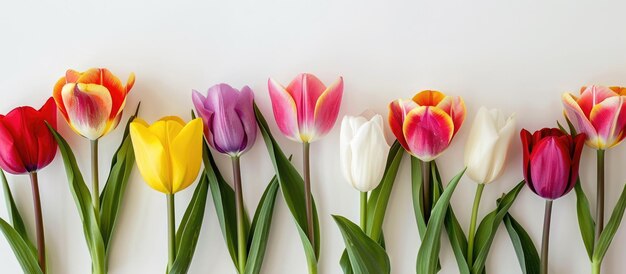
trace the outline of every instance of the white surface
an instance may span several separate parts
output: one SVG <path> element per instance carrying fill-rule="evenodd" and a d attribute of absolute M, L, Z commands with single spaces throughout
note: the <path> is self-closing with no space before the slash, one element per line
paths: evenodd
<path fill-rule="evenodd" d="M 83 70 L 95 66 L 108 67 L 124 80 L 132 70 L 138 78 L 128 100 L 129 109 L 142 100 L 141 116 L 150 121 L 171 114 L 187 117 L 191 106 L 191 88 L 203 90 L 219 82 L 252 86 L 259 105 L 285 152 L 294 154 L 296 166 L 301 166 L 300 147 L 279 134 L 271 112 L 266 83 L 269 75 L 286 84 L 299 72 L 313 72 L 328 84 L 339 75 L 345 76 L 345 95 L 340 115 L 361 113 L 366 107 L 386 115 L 387 103 L 398 97 L 410 98 L 418 90 L 430 88 L 465 97 L 469 117 L 448 151 L 439 160 L 444 178 L 449 179 L 462 168 L 463 145 L 476 110 L 482 105 L 517 113 L 520 127 L 532 129 L 554 125 L 562 112 L 560 94 L 589 84 L 626 85 L 626 40 L 623 17 L 626 1 L 410 1 L 385 4 L 359 1 L 229 1 L 167 4 L 145 1 L 15 1 L 3 3 L 0 12 L 0 92 L 0 114 L 22 104 L 40 106 L 51 93 L 53 85 L 68 67 Z M 162 273 L 166 262 L 166 227 L 165 198 L 145 185 L 137 172 L 133 173 L 113 243 L 110 273 Z M 61 160 L 59 156 L 40 176 L 50 268 L 56 274 L 88 274 L 90 262 L 74 202 L 69 192 Z M 358 194 L 342 179 L 338 164 L 339 124 L 328 136 L 312 146 L 314 194 L 318 202 L 323 234 L 320 273 L 342 273 L 337 263 L 344 244 L 330 214 L 339 214 L 358 221 Z M 411 205 L 408 161 L 405 157 L 394 189 L 384 225 L 394 273 L 413 273 L 419 242 Z M 555 203 L 550 255 L 550 273 L 589 273 L 589 263 L 578 230 L 573 193 Z M 306 273 L 305 257 L 294 224 L 281 196 L 277 202 L 263 273 Z M 200 241 L 190 273 L 235 273 L 218 225 L 213 202 L 209 199 Z M 256 145 L 242 160 L 245 201 L 255 206 L 273 171 L 260 137 Z M 495 199 L 522 179 L 520 144 L 516 137 L 509 163 L 502 178 L 486 188 L 480 212 L 481 218 L 494 207 Z M 544 202 L 525 188 L 511 210 L 539 245 Z M 626 144 L 607 152 L 607 210 L 611 211 L 625 182 Z M 491 273 L 520 273 L 516 258 L 505 229 L 500 228 L 486 266 Z M 464 177 L 451 201 L 463 227 L 467 230 L 475 184 Z M 626 227 L 618 232 L 604 263 L 605 273 L 622 273 L 626 263 L 621 257 L 626 251 Z M 29 228 L 33 227 L 30 190 L 26 176 L 8 177 Z M 62 132 L 75 150 L 81 167 L 89 175 L 88 142 L 72 133 L 63 120 L 58 121 Z M 591 203 L 595 204 L 594 176 L 595 154 L 586 148 L 581 171 Z M 108 170 L 109 160 L 123 130 L 119 129 L 101 140 L 101 170 Z M 3 273 L 22 272 L 4 238 L 0 238 L 0 263 Z M 457 273 L 454 257 L 444 239 L 441 273 Z M 192 193 L 193 187 L 177 195 L 177 209 L 180 217 Z M 226 156 L 216 158 L 229 179 L 231 170 Z M 2 201 L 0 216 L 7 217 Z"/>

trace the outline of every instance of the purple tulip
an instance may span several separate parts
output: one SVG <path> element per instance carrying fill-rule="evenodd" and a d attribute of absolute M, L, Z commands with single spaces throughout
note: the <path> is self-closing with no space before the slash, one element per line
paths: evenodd
<path fill-rule="evenodd" d="M 206 139 L 210 146 L 221 153 L 230 155 L 232 157 L 238 157 L 249 149 L 254 143 L 257 132 L 257 128 L 253 106 L 253 92 L 248 86 L 244 86 L 240 91 L 224 83 L 210 87 L 206 97 L 196 90 L 193 90 L 193 102 L 198 115 L 203 119 L 204 125 L 204 134 Z"/>
<path fill-rule="evenodd" d="M 524 129 L 520 132 L 523 150 L 523 156 L 524 176 L 527 184 L 533 192 L 545 199 L 553 200 L 561 197 L 568 193 L 574 186 L 578 178 L 579 163 L 585 139 L 585 134 L 580 134 L 573 136 L 566 134 L 555 128 L 550 129 L 545 128 L 532 134 Z"/>

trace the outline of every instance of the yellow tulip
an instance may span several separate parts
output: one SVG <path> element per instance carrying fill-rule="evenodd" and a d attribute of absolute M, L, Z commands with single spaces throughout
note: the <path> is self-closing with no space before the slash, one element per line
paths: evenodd
<path fill-rule="evenodd" d="M 165 194 L 174 194 L 190 186 L 197 177 L 201 166 L 202 156 L 203 123 L 200 118 L 195 119 L 186 124 L 181 118 L 169 115 L 150 125 L 140 118 L 135 119 L 130 125 L 130 134 L 136 157 L 136 163 L 143 178 L 150 187 Z"/>

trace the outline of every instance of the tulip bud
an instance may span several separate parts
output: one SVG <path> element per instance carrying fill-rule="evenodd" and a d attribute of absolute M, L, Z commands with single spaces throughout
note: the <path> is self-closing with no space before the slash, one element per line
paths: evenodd
<path fill-rule="evenodd" d="M 469 135 L 465 148 L 465 164 L 467 168 L 466 173 L 471 179 L 480 184 L 486 184 L 492 182 L 500 175 L 505 163 L 508 151 L 515 132 L 515 120 L 514 115 L 506 117 L 497 109 L 488 110 L 482 106 L 478 111 L 471 129 Z"/>
<path fill-rule="evenodd" d="M 19 107 L 12 110 L 5 116 L 0 115 L 0 167 L 7 172 L 14 174 L 21 174 L 30 172 L 34 172 L 46 166 L 54 159 L 57 149 L 57 144 L 52 134 L 45 124 L 47 122 L 56 129 L 57 120 L 56 115 L 56 105 L 51 97 L 38 111 L 28 106 Z"/>
<path fill-rule="evenodd" d="M 269 79 L 268 84 L 270 97 L 272 104 L 274 116 L 280 130 L 286 137 L 294 141 L 305 143 L 310 143 L 320 138 L 328 133 L 335 124 L 338 114 L 341 102 L 343 91 L 343 78 L 339 77 L 334 83 L 327 87 L 316 77 L 311 74 L 304 73 L 297 76 L 286 88 L 272 79 Z"/>
<path fill-rule="evenodd" d="M 386 156 L 390 147 L 386 141 L 384 134 L 382 117 L 377 115 L 368 121 L 363 117 L 345 116 L 342 121 L 340 139 L 340 155 L 341 167 L 345 178 L 354 188 L 362 192 L 367 192 L 376 188 L 380 182 L 384 173 L 386 162 Z"/>
<path fill-rule="evenodd" d="M 575 185 L 578 178 L 579 163 L 585 139 L 585 134 L 579 134 L 573 137 L 555 128 L 550 129 L 545 128 L 532 134 L 524 129 L 520 132 L 523 150 L 523 159 L 524 177 L 527 184 L 531 190 L 541 197 L 545 199 L 553 200 L 561 197 L 568 193 Z"/>
<path fill-rule="evenodd" d="M 219 152 L 233 156 L 239 156 L 252 147 L 256 138 L 257 131 L 257 127 L 253 105 L 253 94 L 251 89 L 246 85 L 239 91 L 226 84 L 218 84 L 209 89 L 206 97 L 201 94 L 197 91 L 193 90 L 193 102 L 196 110 L 199 116 L 204 121 L 204 134 L 209 145 Z"/>

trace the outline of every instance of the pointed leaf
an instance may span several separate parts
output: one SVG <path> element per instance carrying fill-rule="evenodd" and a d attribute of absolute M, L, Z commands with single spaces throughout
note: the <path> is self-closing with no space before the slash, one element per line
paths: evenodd
<path fill-rule="evenodd" d="M 265 254 L 268 239 L 271 225 L 275 201 L 278 192 L 279 184 L 276 177 L 273 177 L 259 202 L 251 227 L 249 251 L 248 258 L 245 270 L 245 274 L 256 274 L 260 273 Z"/>
<path fill-rule="evenodd" d="M 593 262 L 601 263 L 621 223 L 624 213 L 626 209 L 626 186 L 624 186 L 623 190 L 614 208 L 610 218 L 600 236 L 596 245 L 593 255 Z"/>
<path fill-rule="evenodd" d="M 593 257 L 595 241 L 595 223 L 593 219 L 589 205 L 589 202 L 582 188 L 581 183 L 579 178 L 574 188 L 577 200 L 576 202 L 576 206 L 578 221 L 581 234 L 590 261 Z"/>
<path fill-rule="evenodd" d="M 6 178 L 4 171 L 0 169 L 0 176 L 2 183 L 3 190 L 5 198 L 6 205 L 9 215 L 9 219 L 13 227 L 20 236 L 30 245 L 33 250 L 36 250 L 36 248 L 29 239 L 25 225 L 20 213 L 17 207 Z"/>
<path fill-rule="evenodd" d="M 35 274 L 43 274 L 38 264 L 38 258 L 36 252 L 33 252 L 27 240 L 23 239 L 19 233 L 10 225 L 4 219 L 0 218 L 0 229 L 5 236 L 14 253 L 24 272 L 24 273 Z"/>
<path fill-rule="evenodd" d="M 540 272 L 539 265 L 540 267 L 540 261 L 538 252 L 530 236 L 518 222 L 508 213 L 504 216 L 504 223 L 510 237 L 518 259 L 523 274 L 539 274 Z"/>
<path fill-rule="evenodd" d="M 343 236 L 352 268 L 355 273 L 364 274 L 381 274 L 390 273 L 390 262 L 387 254 L 381 246 L 366 235 L 359 226 L 356 225 L 344 217 L 333 215 L 333 217 L 339 228 Z"/>

